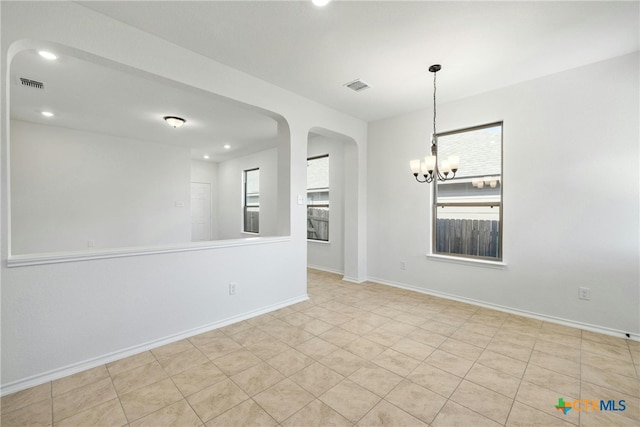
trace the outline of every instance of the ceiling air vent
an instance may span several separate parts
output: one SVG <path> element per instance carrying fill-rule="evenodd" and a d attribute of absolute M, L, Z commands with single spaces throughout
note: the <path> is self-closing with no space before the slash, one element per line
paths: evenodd
<path fill-rule="evenodd" d="M 357 79 L 351 82 L 347 83 L 343 85 L 354 91 L 357 92 L 370 88 L 371 86 L 359 79 Z"/>
<path fill-rule="evenodd" d="M 20 80 L 21 85 L 38 89 L 44 89 L 44 84 L 41 82 L 21 77 Z"/>

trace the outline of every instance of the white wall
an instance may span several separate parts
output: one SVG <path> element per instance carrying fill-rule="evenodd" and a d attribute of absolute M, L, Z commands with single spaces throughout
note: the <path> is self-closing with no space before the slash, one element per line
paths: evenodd
<path fill-rule="evenodd" d="M 306 165 L 308 132 L 315 127 L 331 130 L 353 140 L 357 174 L 352 205 L 356 226 L 351 253 L 346 255 L 353 278 L 366 279 L 366 123 L 306 99 L 71 2 L 1 2 L 0 103 L 0 234 L 1 322 L 2 394 L 17 390 L 100 364 L 227 321 L 294 302 L 306 296 L 306 209 L 294 201 L 306 192 Z M 216 244 L 196 250 L 8 268 L 9 246 L 7 151 L 9 144 L 8 74 L 7 64 L 16 53 L 25 49 L 36 49 L 43 46 L 62 54 L 80 55 L 91 60 L 111 61 L 126 69 L 132 68 L 150 78 L 155 75 L 220 95 L 271 113 L 279 122 L 279 133 L 284 137 L 278 147 L 278 208 L 285 210 L 287 215 L 279 234 L 291 233 L 289 237 L 259 239 L 253 243 Z M 238 294 L 232 298 L 228 294 L 228 281 L 238 283 Z M 246 259 L 252 259 L 252 269 L 246 269 Z"/>
<path fill-rule="evenodd" d="M 509 309 L 561 319 L 584 325 L 592 325 L 615 332 L 639 333 L 639 176 L 639 57 L 636 53 L 438 106 L 438 130 L 445 131 L 504 120 L 504 270 L 448 263 L 427 258 L 430 221 L 428 186 L 416 183 L 409 171 L 408 160 L 425 155 L 432 111 L 422 111 L 372 123 L 369 127 L 369 261 L 369 278 L 375 280 L 463 298 Z M 591 288 L 591 301 L 578 300 L 578 286 Z M 406 272 L 400 269 L 400 261 L 406 261 Z"/>
<path fill-rule="evenodd" d="M 259 236 L 274 236 L 278 234 L 277 196 L 278 164 L 278 151 L 274 148 L 249 155 L 229 160 L 218 164 L 218 201 L 217 212 L 219 220 L 219 239 L 226 239 L 242 238 L 255 236 L 255 233 L 243 233 L 243 171 L 251 169 L 259 168 L 260 192 Z"/>
<path fill-rule="evenodd" d="M 307 266 L 333 272 L 344 274 L 344 211 L 345 169 L 344 160 L 345 142 L 335 139 L 317 135 L 309 136 L 307 153 L 309 157 L 329 154 L 330 215 L 329 222 L 329 242 L 324 242 L 308 240 L 307 249 Z"/>
<path fill-rule="evenodd" d="M 187 149 L 137 140 L 18 121 L 11 121 L 11 176 L 12 254 L 20 254 L 82 250 L 87 249 L 91 239 L 96 249 L 154 245 L 186 242 L 190 241 L 190 155 Z M 176 202 L 183 202 L 184 206 L 176 207 Z"/>
<path fill-rule="evenodd" d="M 191 182 L 196 183 L 206 183 L 210 184 L 211 192 L 211 202 L 212 206 L 211 215 L 211 236 L 212 240 L 216 240 L 219 238 L 218 225 L 218 215 L 217 211 L 218 203 L 218 186 L 217 182 L 218 164 L 214 162 L 199 160 L 191 160 Z"/>

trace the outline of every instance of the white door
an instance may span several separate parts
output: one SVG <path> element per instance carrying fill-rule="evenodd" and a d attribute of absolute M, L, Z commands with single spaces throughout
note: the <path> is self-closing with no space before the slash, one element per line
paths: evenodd
<path fill-rule="evenodd" d="M 191 182 L 191 212 L 192 234 L 192 241 L 204 241 L 211 240 L 211 189 L 209 183 L 199 183 Z"/>

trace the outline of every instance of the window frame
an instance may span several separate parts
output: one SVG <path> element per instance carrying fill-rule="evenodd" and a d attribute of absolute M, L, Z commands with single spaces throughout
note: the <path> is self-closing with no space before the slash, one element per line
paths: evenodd
<path fill-rule="evenodd" d="M 260 228 L 258 219 L 258 227 L 256 231 L 247 230 L 247 216 L 248 208 L 258 208 L 258 217 L 259 219 L 260 202 L 259 200 L 260 192 L 258 188 L 258 201 L 257 205 L 252 204 L 248 204 L 247 197 L 248 199 L 248 193 L 247 189 L 248 185 L 248 181 L 247 177 L 250 172 L 258 171 L 258 175 L 260 168 L 258 167 L 252 168 L 243 170 L 243 206 L 242 229 L 243 233 L 255 234 L 259 234 L 259 230 Z"/>
<path fill-rule="evenodd" d="M 460 261 L 488 263 L 503 264 L 504 260 L 503 245 L 504 237 L 503 230 L 504 226 L 503 222 L 504 210 L 504 121 L 501 120 L 493 122 L 439 133 L 435 134 L 436 139 L 447 136 L 500 126 L 500 198 L 499 202 L 438 202 L 438 179 L 434 180 L 432 184 L 431 229 L 431 245 L 430 256 L 437 257 L 451 257 Z M 438 221 L 437 209 L 447 207 L 499 207 L 498 232 L 498 257 L 492 257 L 437 251 L 437 219 Z M 461 162 L 460 168 L 464 168 L 464 164 Z M 454 178 L 449 182 L 455 182 Z"/>
<path fill-rule="evenodd" d="M 331 177 L 330 179 L 331 169 L 329 165 L 328 188 L 328 199 L 326 203 L 316 204 L 308 204 L 308 199 L 309 189 L 307 185 L 306 191 L 307 203 L 307 222 L 309 217 L 309 207 L 326 207 L 329 211 L 328 230 L 327 240 L 319 239 L 309 238 L 307 234 L 307 241 L 319 243 L 330 243 L 330 227 L 331 207 L 330 209 L 331 201 Z M 328 153 L 320 155 L 312 156 L 307 158 L 307 162 L 323 158 L 327 158 L 329 162 L 330 155 Z"/>

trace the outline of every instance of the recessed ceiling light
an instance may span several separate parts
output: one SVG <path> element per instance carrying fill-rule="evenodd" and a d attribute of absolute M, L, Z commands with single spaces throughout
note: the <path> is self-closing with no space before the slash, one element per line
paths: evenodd
<path fill-rule="evenodd" d="M 202 157 L 205 159 L 209 159 L 210 157 L 210 156 L 206 154 Z"/>
<path fill-rule="evenodd" d="M 312 0 L 313 4 L 320 7 L 325 6 L 332 0 Z"/>
<path fill-rule="evenodd" d="M 51 117 L 55 115 L 51 112 L 47 111 L 42 111 L 41 114 L 46 117 Z"/>
<path fill-rule="evenodd" d="M 185 119 L 179 117 L 173 116 L 165 116 L 164 119 L 168 124 L 175 128 L 178 128 L 182 126 L 186 121 Z"/>
<path fill-rule="evenodd" d="M 226 144 L 225 143 L 224 148 L 228 150 L 229 149 L 231 148 L 230 144 Z"/>
<path fill-rule="evenodd" d="M 57 58 L 58 57 L 54 54 L 50 52 L 46 51 L 39 51 L 38 54 L 44 58 L 50 60 L 56 60 Z"/>

